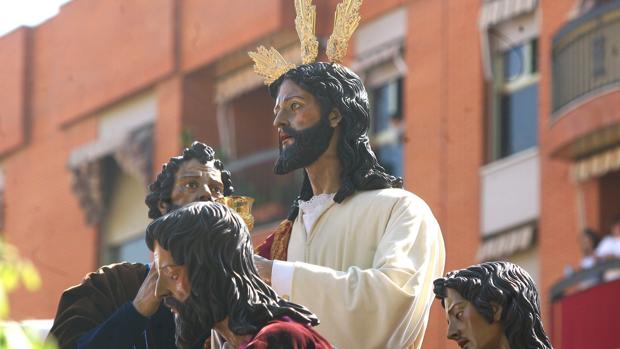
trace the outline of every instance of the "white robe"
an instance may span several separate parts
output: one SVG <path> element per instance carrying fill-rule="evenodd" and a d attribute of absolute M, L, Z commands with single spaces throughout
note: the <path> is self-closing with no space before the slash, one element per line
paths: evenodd
<path fill-rule="evenodd" d="M 309 232 L 304 227 L 302 213 L 295 220 L 288 248 L 288 261 L 294 262 L 290 297 L 291 301 L 304 305 L 317 314 L 321 323 L 316 329 L 338 349 L 387 348 L 421 348 L 431 305 L 434 297 L 432 280 L 442 276 L 445 262 L 445 248 L 439 225 L 425 202 L 413 194 L 402 189 L 383 189 L 379 190 L 357 192 L 340 204 L 330 203 L 326 205 Z"/>

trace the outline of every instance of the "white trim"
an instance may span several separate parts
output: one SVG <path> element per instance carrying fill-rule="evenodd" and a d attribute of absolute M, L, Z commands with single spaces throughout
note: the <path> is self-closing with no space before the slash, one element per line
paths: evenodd
<path fill-rule="evenodd" d="M 401 40 L 390 42 L 380 47 L 370 51 L 359 54 L 354 62 L 350 66 L 353 71 L 360 73 L 368 70 L 375 66 L 391 60 L 395 60 L 399 58 L 402 60 L 402 56 L 401 52 L 403 44 Z"/>
<path fill-rule="evenodd" d="M 526 16 L 515 18 L 497 25 L 492 29 L 502 37 L 497 39 L 495 47 L 500 51 L 504 51 L 509 49 L 514 46 L 538 37 L 540 32 L 540 23 L 539 18 L 535 12 Z M 504 38 L 507 40 L 502 40 Z"/>
<path fill-rule="evenodd" d="M 503 18 L 501 23 L 498 21 L 492 21 L 487 17 L 495 15 L 490 13 L 489 6 L 500 6 L 498 5 L 491 5 L 515 0 L 499 0 L 486 3 L 482 6 L 480 15 L 479 24 L 481 39 L 481 54 L 484 76 L 487 81 L 493 81 L 493 68 L 494 54 L 498 49 L 502 51 L 522 42 L 538 37 L 540 30 L 540 17 L 537 5 L 537 0 L 532 11 L 521 12 L 516 16 Z M 490 30 L 491 26 L 500 36 L 511 39 L 505 42 L 500 39 L 490 38 Z M 515 17 L 523 15 L 520 19 Z M 531 12 L 533 14 L 525 15 Z"/>
<path fill-rule="evenodd" d="M 407 66 L 403 59 L 402 54 L 404 40 L 407 34 L 407 8 L 401 7 L 363 25 L 357 32 L 355 36 L 355 60 L 349 67 L 363 77 L 365 83 L 368 88 L 380 85 L 390 80 L 406 75 L 407 70 Z"/>
<path fill-rule="evenodd" d="M 537 83 L 539 83 L 540 76 L 539 73 L 532 74 L 528 73 L 524 73 L 519 77 L 511 81 L 503 83 L 503 87 L 501 89 L 501 93 L 513 93 Z"/>
<path fill-rule="evenodd" d="M 481 167 L 479 172 L 481 176 L 486 176 L 513 166 L 519 163 L 525 162 L 533 158 L 538 157 L 539 153 L 537 146 L 521 151 L 504 158 L 495 161 Z"/>
<path fill-rule="evenodd" d="M 392 42 L 402 42 L 407 35 L 407 7 L 402 7 L 385 14 L 360 26 L 355 35 L 355 39 L 354 53 L 355 57 L 365 56 L 368 52 L 374 51 Z"/>
<path fill-rule="evenodd" d="M 72 151 L 69 155 L 69 159 L 68 164 L 70 168 L 77 168 L 81 164 L 91 162 L 113 153 L 121 145 L 123 140 L 120 137 L 105 141 L 99 139 L 91 143 L 82 146 Z"/>
<path fill-rule="evenodd" d="M 126 101 L 116 104 L 97 114 L 99 118 L 98 123 L 98 135 L 96 140 L 76 148 L 69 154 L 68 167 L 75 168 L 81 164 L 95 160 L 112 153 L 119 147 L 130 133 L 140 128 L 154 123 L 157 116 L 157 101 L 156 96 L 153 90 L 148 91 Z"/>

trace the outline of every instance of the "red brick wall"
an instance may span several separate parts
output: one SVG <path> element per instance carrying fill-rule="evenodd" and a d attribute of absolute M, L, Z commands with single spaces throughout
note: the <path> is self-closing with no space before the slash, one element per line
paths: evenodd
<path fill-rule="evenodd" d="M 0 136 L 0 156 L 24 143 L 26 134 L 26 111 L 27 92 L 26 88 L 27 80 L 27 72 L 28 42 L 30 31 L 31 30 L 24 28 L 11 32 L 0 40 L 0 57 L 2 57 L 2 64 L 0 64 L 0 92 Z"/>
<path fill-rule="evenodd" d="M 182 2 L 180 23 L 181 37 L 180 47 L 182 66 L 184 70 L 192 70 L 212 61 L 225 54 L 235 51 L 244 46 L 264 37 L 280 28 L 282 21 L 284 0 L 262 0 L 258 2 L 242 0 L 187 0 Z M 292 26 L 292 21 L 288 21 L 287 25 Z"/>
<path fill-rule="evenodd" d="M 76 197 L 71 190 L 71 176 L 67 166 L 69 153 L 74 149 L 93 140 L 96 136 L 96 124 L 89 120 L 69 129 L 50 132 L 45 140 L 34 142 L 7 159 L 3 164 L 6 180 L 6 227 L 5 232 L 7 240 L 17 246 L 21 254 L 34 262 L 42 276 L 43 286 L 39 292 L 30 293 L 20 290 L 11 295 L 11 317 L 16 319 L 39 318 L 49 318 L 54 314 L 62 290 L 79 282 L 86 273 L 95 269 L 97 252 L 96 247 L 96 229 L 85 225 L 85 217 Z"/>
<path fill-rule="evenodd" d="M 547 118 L 544 126 L 549 130 L 546 141 L 551 151 L 555 153 L 580 137 L 593 131 L 613 125 L 620 122 L 620 89 L 615 89 L 607 93 L 595 96 L 591 99 L 587 100 L 560 114 L 555 122 L 551 123 Z"/>
<path fill-rule="evenodd" d="M 33 115 L 38 126 L 56 127 L 60 124 L 72 121 L 129 94 L 154 83 L 156 79 L 171 72 L 174 66 L 173 45 L 173 0 L 138 0 L 129 2 L 121 0 L 94 0 L 90 1 L 73 1 L 64 6 L 60 14 L 35 28 L 33 60 Z"/>
<path fill-rule="evenodd" d="M 183 77 L 176 75 L 162 82 L 157 87 L 156 91 L 157 99 L 157 117 L 155 125 L 154 142 L 154 149 L 153 174 L 158 174 L 161 170 L 162 164 L 167 162 L 171 156 L 178 155 L 182 147 L 181 141 L 182 123 L 183 99 Z"/>
<path fill-rule="evenodd" d="M 430 205 L 442 228 L 447 252 L 446 271 L 464 267 L 475 263 L 475 255 L 480 239 L 479 207 L 480 200 L 479 169 L 483 161 L 483 85 L 477 19 L 479 8 L 479 0 L 455 1 L 411 1 L 409 9 L 409 35 L 406 42 L 406 60 L 409 68 L 405 85 L 405 120 L 409 142 L 405 146 L 405 183 L 407 188 L 422 197 Z M 456 344 L 449 344 L 446 338 L 446 321 L 440 303 L 434 303 L 423 347 L 434 348 L 455 348 Z"/>
<path fill-rule="evenodd" d="M 215 82 L 209 70 L 188 76 L 184 81 L 183 96 L 183 119 L 182 124 L 184 130 L 189 130 L 194 140 L 198 140 L 206 143 L 213 147 L 219 148 L 220 142 L 217 123 L 217 106 L 214 100 L 215 96 Z"/>

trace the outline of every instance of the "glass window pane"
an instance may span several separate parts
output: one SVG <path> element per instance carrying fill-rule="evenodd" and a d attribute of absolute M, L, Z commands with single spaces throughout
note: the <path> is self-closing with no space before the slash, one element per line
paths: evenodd
<path fill-rule="evenodd" d="M 401 107 L 400 88 L 400 80 L 393 80 L 377 88 L 372 91 L 373 110 L 373 123 L 375 132 L 379 132 L 388 127 L 391 118 L 400 118 Z"/>
<path fill-rule="evenodd" d="M 525 64 L 524 57 L 524 45 L 520 45 L 512 48 L 504 52 L 503 57 L 504 77 L 504 81 L 510 81 L 515 79 L 519 77 L 523 72 Z"/>
<path fill-rule="evenodd" d="M 389 82 L 371 91 L 372 101 L 373 135 L 373 147 L 379 162 L 386 170 L 390 174 L 402 177 L 403 172 L 402 163 L 402 117 L 401 113 L 402 107 L 402 79 L 397 79 Z"/>
<path fill-rule="evenodd" d="M 113 248 L 113 255 L 116 262 L 126 261 L 129 262 L 137 262 L 147 264 L 150 260 L 150 252 L 145 242 L 143 235 L 139 237 L 131 240 L 124 241 L 121 245 L 119 245 Z"/>
<path fill-rule="evenodd" d="M 527 86 L 524 88 L 502 96 L 501 108 L 502 112 L 501 119 L 502 137 L 501 156 L 504 157 L 537 145 L 538 131 L 538 83 Z"/>

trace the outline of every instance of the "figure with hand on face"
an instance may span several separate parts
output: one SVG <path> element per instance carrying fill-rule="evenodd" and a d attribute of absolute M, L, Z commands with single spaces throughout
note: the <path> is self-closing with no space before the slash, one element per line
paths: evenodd
<path fill-rule="evenodd" d="M 175 333 L 173 315 L 155 295 L 157 272 L 148 265 L 137 263 L 118 263 L 102 267 L 96 272 L 88 274 L 81 284 L 68 289 L 62 294 L 50 335 L 55 337 L 61 348 L 111 348 L 122 349 L 145 348 L 174 348 Z M 185 204 L 196 201 L 210 201 L 232 194 L 233 190 L 230 174 L 224 170 L 222 162 L 216 158 L 213 149 L 204 143 L 195 142 L 183 151 L 182 155 L 170 158 L 169 162 L 163 165 L 162 171 L 151 185 L 145 201 L 149 209 L 148 217 L 154 219 Z"/>
<path fill-rule="evenodd" d="M 250 236 L 246 225 L 236 213 L 226 206 L 211 202 L 191 203 L 152 222 L 147 229 L 146 243 L 154 253 L 154 267 L 158 274 L 156 292 L 157 297 L 165 299 L 175 312 L 177 327 L 177 346 L 183 348 L 192 343 L 197 334 L 212 331 L 210 348 L 278 349 L 328 349 L 332 346 L 311 327 L 318 324 L 318 319 L 308 309 L 279 297 L 259 276 L 253 263 L 253 253 Z M 192 329 L 199 329 L 195 334 Z"/>

